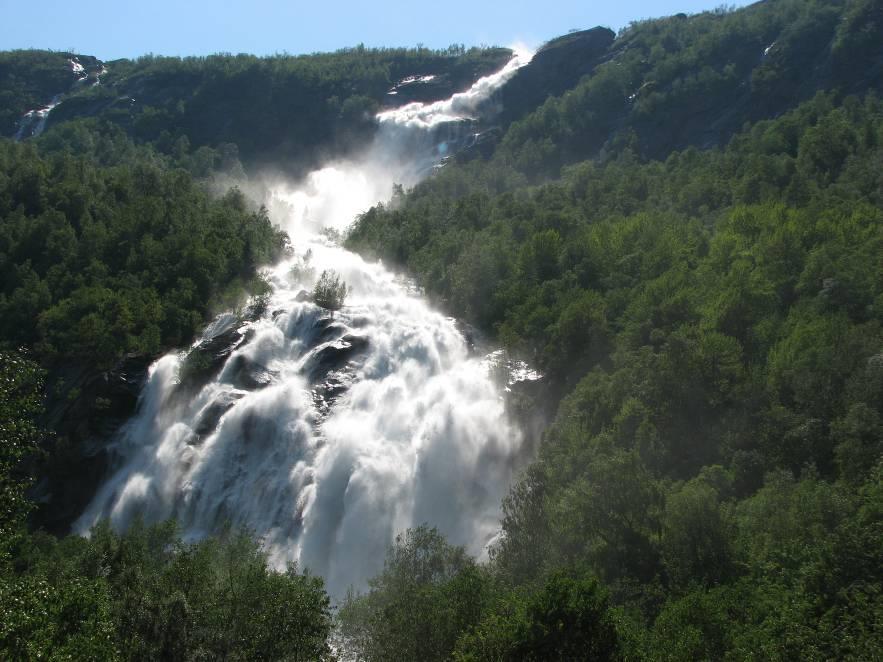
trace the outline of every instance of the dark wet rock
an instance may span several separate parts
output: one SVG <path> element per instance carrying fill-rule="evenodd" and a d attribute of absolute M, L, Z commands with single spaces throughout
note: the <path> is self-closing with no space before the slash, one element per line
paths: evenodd
<path fill-rule="evenodd" d="M 541 376 L 537 376 L 527 379 L 521 379 L 509 383 L 507 387 L 507 392 L 518 396 L 536 398 L 540 397 L 548 385 L 545 377 Z"/>
<path fill-rule="evenodd" d="M 459 162 L 467 162 L 477 158 L 489 159 L 492 155 L 503 135 L 502 129 L 498 127 L 492 127 L 490 129 L 473 134 L 471 138 L 456 154 L 456 160 Z"/>
<path fill-rule="evenodd" d="M 238 347 L 245 341 L 245 335 L 242 329 L 236 323 L 228 329 L 221 333 L 199 343 L 197 347 L 200 351 L 209 354 L 214 362 L 222 362 Z"/>
<path fill-rule="evenodd" d="M 310 384 L 318 384 L 322 382 L 334 371 L 340 370 L 350 362 L 360 357 L 367 349 L 370 343 L 367 337 L 352 334 L 348 334 L 335 341 L 325 345 L 316 350 L 310 358 L 306 372 Z"/>
<path fill-rule="evenodd" d="M 286 332 L 289 337 L 300 339 L 307 347 L 313 347 L 324 342 L 343 336 L 348 330 L 347 326 L 338 321 L 330 314 L 323 312 L 318 314 L 311 313 L 300 316 L 292 316 L 289 322 L 289 326 Z"/>
<path fill-rule="evenodd" d="M 198 389 L 217 375 L 231 354 L 240 346 L 249 340 L 252 333 L 250 329 L 246 333 L 238 323 L 234 323 L 229 328 L 218 334 L 201 342 L 189 352 L 182 362 L 179 378 L 180 382 L 180 388 L 188 390 Z"/>
<path fill-rule="evenodd" d="M 589 30 L 578 31 L 553 39 L 540 48 L 529 64 L 521 68 L 501 90 L 497 101 L 502 105 L 502 122 L 506 124 L 519 118 L 538 107 L 550 96 L 557 96 L 574 87 L 582 77 L 592 72 L 597 65 L 605 61 L 617 35 L 609 28 L 597 27 Z"/>
<path fill-rule="evenodd" d="M 326 416 L 334 402 L 350 388 L 355 379 L 355 372 L 349 367 L 339 370 L 333 370 L 326 375 L 324 380 L 313 387 L 311 391 L 311 395 L 316 410 L 322 418 Z"/>
<path fill-rule="evenodd" d="M 298 302 L 307 302 L 312 301 L 312 295 L 308 291 L 304 290 L 300 290 L 294 299 Z"/>
<path fill-rule="evenodd" d="M 267 448 L 271 447 L 278 443 L 281 427 L 285 426 L 277 417 L 252 409 L 244 412 L 237 422 L 237 441 L 245 445 L 261 446 Z M 234 482 L 234 476 L 229 476 L 230 485 Z M 221 518 L 220 522 L 225 521 Z"/>
<path fill-rule="evenodd" d="M 333 339 L 341 338 L 349 331 L 348 327 L 341 323 L 325 318 L 328 322 L 317 336 L 316 340 L 318 341 L 316 344 L 327 342 Z"/>
<path fill-rule="evenodd" d="M 482 334 L 476 327 L 463 320 L 456 318 L 451 318 L 457 330 L 463 338 L 471 355 L 476 354 L 479 345 L 482 340 Z"/>
<path fill-rule="evenodd" d="M 143 356 L 131 356 L 125 358 L 112 369 L 101 374 L 95 384 L 90 387 L 95 390 L 97 408 L 104 411 L 109 418 L 120 420 L 126 418 L 135 410 L 142 389 L 147 378 L 147 374 L 152 358 Z M 111 428 L 115 430 L 118 425 L 112 423 Z M 104 425 L 104 421 L 98 422 L 92 422 Z M 103 431 L 108 432 L 106 426 Z"/>
<path fill-rule="evenodd" d="M 203 409 L 193 429 L 193 437 L 187 442 L 193 445 L 198 445 L 216 429 L 222 416 L 241 398 L 243 394 L 232 392 L 224 392 L 214 401 Z"/>
<path fill-rule="evenodd" d="M 228 369 L 227 377 L 227 381 L 237 388 L 253 391 L 264 388 L 272 384 L 277 374 L 270 370 L 265 366 L 259 363 L 253 361 L 244 356 L 238 355 L 231 363 Z"/>
<path fill-rule="evenodd" d="M 399 106 L 415 102 L 429 102 L 450 97 L 452 93 L 453 86 L 450 75 L 444 74 L 434 75 L 430 74 L 422 76 L 410 76 L 400 81 L 390 89 L 384 101 L 389 106 Z"/>
<path fill-rule="evenodd" d="M 130 356 L 123 359 L 109 370 L 102 371 L 87 367 L 70 365 L 57 367 L 50 372 L 47 382 L 51 389 L 42 423 L 46 428 L 54 430 L 61 434 L 84 438 L 114 430 L 134 412 L 153 357 L 141 356 Z"/>
<path fill-rule="evenodd" d="M 551 391 L 549 380 L 544 377 L 538 377 L 534 379 L 527 379 L 511 382 L 506 388 L 503 395 L 504 406 L 509 417 L 518 427 L 524 436 L 524 449 L 532 456 L 536 451 L 549 422 L 554 418 L 558 399 Z"/>

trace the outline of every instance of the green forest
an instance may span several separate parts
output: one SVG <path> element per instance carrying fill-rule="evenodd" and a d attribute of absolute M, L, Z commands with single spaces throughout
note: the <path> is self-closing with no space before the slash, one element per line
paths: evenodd
<path fill-rule="evenodd" d="M 363 660 L 875 660 L 883 651 L 883 5 L 874 0 L 769 0 L 746 8 L 636 22 L 619 33 L 603 62 L 537 108 L 508 108 L 491 154 L 453 158 L 429 179 L 360 215 L 345 235 L 346 247 L 411 275 L 438 308 L 476 327 L 545 374 L 544 392 L 509 404 L 522 412 L 549 411 L 538 452 L 503 501 L 502 532 L 484 563 L 427 525 L 401 532 L 388 551 L 382 572 L 336 607 L 307 567 L 275 571 L 251 532 L 232 530 L 200 542 L 184 541 L 175 523 L 139 524 L 120 534 L 102 523 L 88 539 L 47 532 L 30 488 L 48 473 L 74 472 L 64 461 L 80 434 L 42 414 L 57 399 L 79 402 L 77 393 L 57 380 L 71 365 L 103 370 L 187 344 L 212 314 L 266 291 L 257 269 L 290 251 L 288 239 L 238 188 L 217 196 L 206 184 L 218 173 L 239 176 L 272 159 L 348 149 L 371 132 L 364 112 L 376 110 L 391 82 L 417 71 L 448 72 L 453 80 L 471 80 L 500 66 L 502 50 L 355 49 L 304 58 L 225 56 L 201 59 L 149 58 L 108 64 L 107 82 L 74 96 L 45 135 L 22 143 L 0 138 L 0 656 L 6 659 L 335 659 L 342 649 Z M 114 83 L 143 88 L 144 108 L 99 103 Z M 33 99 L 4 87 L 2 124 Z M 254 117 L 254 99 L 268 114 Z"/>
<path fill-rule="evenodd" d="M 486 572 L 508 590 L 526 600 L 563 570 L 600 578 L 618 610 L 626 656 L 673 659 L 743 659 L 872 659 L 881 644 L 881 441 L 883 437 L 883 219 L 880 171 L 883 107 L 875 98 L 835 100 L 822 94 L 781 118 L 753 126 L 722 149 L 673 153 L 663 162 L 642 160 L 628 147 L 603 165 L 588 161 L 566 169 L 560 179 L 541 186 L 495 191 L 477 178 L 488 164 L 446 171 L 408 195 L 397 209 L 376 208 L 360 217 L 348 241 L 408 266 L 451 310 L 486 327 L 548 372 L 562 399 L 536 461 L 505 502 L 504 538 Z M 489 637 L 521 602 L 507 598 L 480 617 Z M 483 642 L 480 629 L 459 643 L 516 647 L 520 642 Z M 469 659 L 533 659 L 514 652 L 502 656 Z"/>
<path fill-rule="evenodd" d="M 354 150 L 369 140 L 373 131 L 372 113 L 380 108 L 395 82 L 416 74 L 442 74 L 452 92 L 501 67 L 511 52 L 502 48 L 479 49 L 453 45 L 439 52 L 425 48 L 371 49 L 361 45 L 331 53 L 296 56 L 281 55 L 269 57 L 226 54 L 183 58 L 146 55 L 134 60 L 107 61 L 103 74 L 92 57 L 80 57 L 91 77 L 89 85 L 74 86 L 50 117 L 50 125 L 86 118 L 112 124 L 140 143 L 148 143 L 169 154 L 193 148 L 235 145 L 235 156 L 253 169 L 268 165 L 300 176 L 326 156 Z M 65 89 L 59 78 L 72 54 L 37 51 L 10 51 L 0 54 L 0 135 L 12 135 L 15 120 L 23 113 Z"/>

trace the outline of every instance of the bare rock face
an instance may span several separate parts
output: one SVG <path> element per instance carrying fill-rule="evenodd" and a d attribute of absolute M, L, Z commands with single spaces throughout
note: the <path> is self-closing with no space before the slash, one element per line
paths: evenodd
<path fill-rule="evenodd" d="M 573 32 L 549 41 L 535 54 L 531 62 L 519 70 L 500 92 L 502 111 L 501 121 L 506 124 L 519 118 L 538 107 L 550 96 L 557 96 L 576 85 L 580 78 L 592 72 L 597 65 L 605 61 L 617 35 L 609 28 L 597 27 L 593 29 Z"/>
<path fill-rule="evenodd" d="M 485 101 L 480 110 L 481 120 L 468 132 L 468 139 L 453 146 L 451 158 L 464 162 L 477 158 L 489 158 L 494 152 L 508 125 L 535 110 L 550 97 L 559 95 L 576 86 L 582 77 L 593 72 L 598 65 L 610 59 L 616 34 L 607 28 L 597 27 L 589 30 L 578 31 L 552 40 L 541 47 L 528 64 L 520 68 L 510 80 L 495 94 Z"/>
<path fill-rule="evenodd" d="M 325 381 L 332 372 L 340 370 L 359 357 L 367 350 L 369 342 L 366 337 L 353 334 L 348 334 L 317 349 L 312 356 L 306 372 L 310 383 L 319 384 Z"/>
<path fill-rule="evenodd" d="M 266 366 L 251 360 L 244 356 L 240 355 L 232 359 L 232 365 L 229 366 L 227 375 L 228 379 L 236 388 L 251 391 L 259 390 L 272 384 L 277 375 Z"/>
<path fill-rule="evenodd" d="M 488 52 L 488 57 L 481 61 L 463 61 L 448 65 L 436 63 L 423 69 L 420 74 L 413 74 L 398 80 L 386 94 L 383 102 L 386 107 L 396 107 L 415 102 L 428 103 L 448 98 L 457 92 L 465 90 L 478 79 L 500 69 L 513 54 L 508 48 L 497 48 Z"/>
<path fill-rule="evenodd" d="M 199 445 L 218 428 L 221 417 L 243 396 L 243 392 L 234 392 L 224 391 L 219 394 L 217 398 L 208 405 L 201 411 L 192 435 L 188 441 L 189 445 Z"/>

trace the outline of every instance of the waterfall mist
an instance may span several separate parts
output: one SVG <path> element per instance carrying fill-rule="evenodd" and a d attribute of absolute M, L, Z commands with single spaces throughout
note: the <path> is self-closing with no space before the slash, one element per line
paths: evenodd
<path fill-rule="evenodd" d="M 330 594 L 340 597 L 350 585 L 360 589 L 381 567 L 387 547 L 399 531 L 425 522 L 437 527 L 450 541 L 480 555 L 499 529 L 500 505 L 521 459 L 522 435 L 506 420 L 501 385 L 491 376 L 497 355 L 475 356 L 453 320 L 432 309 L 408 281 L 326 239 L 326 229 L 344 230 L 359 213 L 390 197 L 394 183 L 413 186 L 444 156 L 472 135 L 471 114 L 531 56 L 520 52 L 502 71 L 477 82 L 470 90 L 435 104 L 413 104 L 380 114 L 377 139 L 361 158 L 315 170 L 301 183 L 269 182 L 267 204 L 271 218 L 290 234 L 295 253 L 264 272 L 272 288 L 265 305 L 244 318 L 228 312 L 214 320 L 190 350 L 165 355 L 152 366 L 136 415 L 123 427 L 115 443 L 116 467 L 75 526 L 83 535 L 103 517 L 122 529 L 137 515 L 150 522 L 175 517 L 188 537 L 194 539 L 216 532 L 227 523 L 248 528 L 263 538 L 273 564 L 295 563 L 325 577 Z M 324 269 L 334 269 L 351 288 L 344 309 L 333 314 L 313 304 L 306 295 Z M 186 379 L 188 352 L 203 351 L 218 365 L 209 378 L 195 383 Z"/>

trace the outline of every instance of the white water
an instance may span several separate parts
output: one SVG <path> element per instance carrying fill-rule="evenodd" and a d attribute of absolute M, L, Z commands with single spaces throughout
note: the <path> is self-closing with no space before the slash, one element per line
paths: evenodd
<path fill-rule="evenodd" d="M 531 59 L 533 53 L 521 48 L 516 48 L 514 57 L 498 72 L 477 81 L 469 90 L 454 95 L 449 99 L 428 104 L 416 102 L 377 115 L 381 122 L 392 122 L 414 128 L 428 129 L 443 123 L 455 122 L 472 117 L 481 103 L 485 101 L 510 78 L 517 70 Z"/>
<path fill-rule="evenodd" d="M 61 103 L 62 95 L 58 94 L 45 106 L 38 109 L 31 110 L 24 114 L 19 122 L 19 127 L 14 138 L 17 142 L 26 138 L 39 136 L 44 131 L 49 115 L 53 109 Z"/>
<path fill-rule="evenodd" d="M 416 105 L 381 115 L 377 142 L 361 160 L 325 167 L 297 186 L 275 185 L 269 202 L 271 217 L 290 233 L 297 254 L 266 271 L 273 288 L 266 312 L 256 321 L 240 322 L 234 314 L 222 315 L 206 329 L 200 342 L 244 334 L 216 377 L 193 393 L 178 385 L 185 352 L 167 355 L 152 365 L 137 415 L 124 427 L 115 446 L 119 465 L 75 526 L 82 533 L 106 516 L 123 528 L 138 514 L 151 522 L 174 516 L 191 539 L 215 532 L 228 522 L 260 534 L 276 566 L 293 561 L 325 577 L 330 594 L 340 597 L 350 585 L 359 588 L 381 568 L 386 549 L 398 531 L 427 522 L 453 541 L 480 555 L 499 529 L 499 506 L 522 456 L 520 433 L 506 420 L 501 386 L 491 378 L 489 369 L 500 356 L 474 357 L 454 321 L 431 309 L 408 282 L 322 238 L 323 228 L 344 229 L 362 211 L 390 196 L 393 182 L 413 185 L 437 152 L 425 139 L 433 127 L 494 91 L 525 60 L 523 56 L 498 74 L 479 81 L 471 90 L 439 104 Z M 303 298 L 323 269 L 335 269 L 352 288 L 344 309 L 333 316 Z M 425 144 L 426 150 L 408 152 L 414 145 Z M 366 343 L 363 353 L 346 350 Z"/>
<path fill-rule="evenodd" d="M 64 93 L 60 93 L 55 95 L 47 105 L 26 112 L 19 121 L 14 140 L 19 141 L 41 135 L 45 129 L 50 113 L 63 101 Z M 74 87 L 84 84 L 88 79 L 88 74 L 86 70 L 76 57 L 67 60 L 67 65 L 75 79 Z M 96 75 L 94 85 L 100 85 L 100 76 L 107 72 L 103 64 L 101 69 Z"/>

